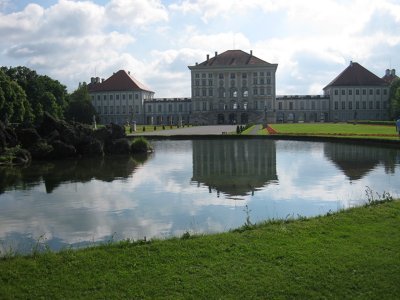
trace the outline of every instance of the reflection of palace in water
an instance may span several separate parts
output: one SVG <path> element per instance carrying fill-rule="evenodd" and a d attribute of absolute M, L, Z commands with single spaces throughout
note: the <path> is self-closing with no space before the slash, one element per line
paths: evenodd
<path fill-rule="evenodd" d="M 267 140 L 239 140 L 193 140 L 193 176 L 192 180 L 200 184 L 201 183 L 209 187 L 210 192 L 214 189 L 218 194 L 221 192 L 229 196 L 244 196 L 252 193 L 259 188 L 271 182 L 277 181 L 276 160 L 276 152 L 275 141 Z"/>
<path fill-rule="evenodd" d="M 386 173 L 394 173 L 396 164 L 398 160 L 399 150 L 391 148 L 377 147 L 350 144 L 334 143 L 324 143 L 324 155 L 331 161 L 347 176 L 349 180 L 360 180 L 381 163 L 384 167 Z"/>

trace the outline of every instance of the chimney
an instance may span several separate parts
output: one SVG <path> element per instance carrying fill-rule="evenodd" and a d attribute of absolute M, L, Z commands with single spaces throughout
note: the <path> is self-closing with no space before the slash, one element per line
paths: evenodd
<path fill-rule="evenodd" d="M 91 82 L 92 84 L 96 83 L 95 80 L 95 78 L 93 77 L 91 77 Z"/>
<path fill-rule="evenodd" d="M 353 66 L 353 61 L 350 61 L 350 66 Z"/>
<path fill-rule="evenodd" d="M 207 62 L 209 59 L 209 54 L 207 54 Z"/>
<path fill-rule="evenodd" d="M 195 64 L 197 67 L 198 63 L 198 62 L 196 62 Z"/>
<path fill-rule="evenodd" d="M 390 76 L 390 69 L 386 69 L 385 74 L 385 76 Z"/>
<path fill-rule="evenodd" d="M 391 71 L 391 75 L 394 76 L 396 76 L 395 71 L 395 69 L 392 69 Z"/>
<path fill-rule="evenodd" d="M 130 71 L 128 71 L 128 75 L 130 75 Z"/>
<path fill-rule="evenodd" d="M 250 51 L 250 56 L 254 55 L 253 54 L 253 51 L 251 49 Z"/>
<path fill-rule="evenodd" d="M 219 54 L 217 53 L 219 52 L 215 51 L 215 57 Z"/>
<path fill-rule="evenodd" d="M 96 77 L 96 83 L 100 83 L 100 77 Z"/>
<path fill-rule="evenodd" d="M 102 84 L 105 80 L 103 77 L 101 80 Z"/>

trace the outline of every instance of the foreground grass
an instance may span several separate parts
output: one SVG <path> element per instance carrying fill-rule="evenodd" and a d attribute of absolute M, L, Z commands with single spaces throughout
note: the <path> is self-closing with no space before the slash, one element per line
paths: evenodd
<path fill-rule="evenodd" d="M 338 123 L 298 123 L 294 124 L 270 124 L 279 134 L 309 135 L 334 136 L 369 138 L 394 139 L 398 139 L 395 126 L 375 125 L 358 124 Z M 261 130 L 258 134 L 267 134 L 265 130 Z"/>
<path fill-rule="evenodd" d="M 28 257 L 17 257 L 0 260 L 0 299 L 23 298 L 67 298 L 71 299 L 88 298 L 241 298 L 324 298 L 395 299 L 400 293 L 400 201 L 394 201 L 372 206 L 356 208 L 327 216 L 295 221 L 282 221 L 272 222 L 249 229 L 220 234 L 185 238 L 134 244 L 127 242 L 76 251 L 71 250 Z"/>

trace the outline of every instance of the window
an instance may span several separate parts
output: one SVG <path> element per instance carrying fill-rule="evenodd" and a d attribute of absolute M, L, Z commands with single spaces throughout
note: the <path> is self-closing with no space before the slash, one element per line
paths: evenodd
<path fill-rule="evenodd" d="M 119 94 L 116 95 L 116 100 L 119 100 Z"/>
<path fill-rule="evenodd" d="M 207 96 L 206 92 L 206 88 L 203 88 L 202 91 L 202 96 L 205 97 Z"/>
<path fill-rule="evenodd" d="M 200 92 L 199 89 L 196 89 L 195 92 L 195 96 L 198 97 L 200 96 Z"/>
<path fill-rule="evenodd" d="M 110 100 L 113 100 L 113 95 L 111 95 L 109 96 Z"/>
<path fill-rule="evenodd" d="M 160 105 L 158 105 L 158 111 L 159 113 L 162 112 L 162 106 Z"/>
<path fill-rule="evenodd" d="M 232 88 L 233 87 L 235 86 L 235 81 L 233 80 L 232 79 L 230 83 Z"/>
<path fill-rule="evenodd" d="M 256 85 L 257 85 L 258 81 L 257 78 L 253 78 L 253 84 Z"/>
<path fill-rule="evenodd" d="M 108 107 L 106 106 L 103 107 L 104 114 L 108 114 Z"/>
<path fill-rule="evenodd" d="M 383 89 L 383 94 L 386 95 L 387 95 L 387 89 Z"/>
<path fill-rule="evenodd" d="M 113 106 L 110 106 L 109 109 L 110 114 L 113 114 Z"/>
<path fill-rule="evenodd" d="M 260 76 L 264 76 L 264 72 L 260 72 Z"/>
<path fill-rule="evenodd" d="M 289 110 L 293 110 L 293 102 L 289 102 Z"/>
<path fill-rule="evenodd" d="M 210 72 L 208 75 L 208 78 L 212 78 L 213 76 L 212 72 L 211 74 Z"/>
<path fill-rule="evenodd" d="M 267 76 L 271 76 L 271 72 L 269 71 L 267 71 Z"/>
<path fill-rule="evenodd" d="M 366 95 L 366 89 L 363 89 L 362 92 L 363 95 Z"/>
<path fill-rule="evenodd" d="M 97 100 L 100 100 L 100 95 L 97 95 Z"/>
<path fill-rule="evenodd" d="M 249 97 L 248 96 L 248 91 L 249 90 L 245 89 L 244 88 L 242 96 L 245 98 Z"/>
<path fill-rule="evenodd" d="M 179 112 L 182 112 L 183 111 L 183 107 L 182 104 L 179 104 Z"/>
<path fill-rule="evenodd" d="M 213 80 L 211 79 L 208 80 L 208 85 L 211 86 L 213 85 Z"/>
<path fill-rule="evenodd" d="M 358 94 L 359 96 L 359 89 L 357 89 L 355 91 L 357 96 Z"/>
<path fill-rule="evenodd" d="M 103 100 L 107 100 L 107 95 L 104 95 L 103 98 Z"/>
<path fill-rule="evenodd" d="M 278 102 L 278 109 L 281 110 L 282 110 L 282 102 Z"/>
<path fill-rule="evenodd" d="M 334 91 L 335 96 L 336 95 L 338 95 L 338 90 L 336 88 Z"/>
<path fill-rule="evenodd" d="M 133 111 L 132 105 L 129 105 L 129 113 L 132 113 Z"/>
<path fill-rule="evenodd" d="M 365 109 L 367 108 L 366 101 L 363 101 L 362 104 L 362 108 Z"/>
<path fill-rule="evenodd" d="M 139 95 L 137 94 L 135 94 L 135 99 L 138 99 L 139 97 Z"/>
<path fill-rule="evenodd" d="M 269 87 L 267 87 L 267 95 L 271 95 L 271 88 Z"/>
<path fill-rule="evenodd" d="M 245 79 L 247 78 L 247 73 L 242 73 L 242 78 Z"/>
<path fill-rule="evenodd" d="M 304 103 L 302 100 L 300 103 L 300 109 L 303 110 L 304 110 Z"/>
<path fill-rule="evenodd" d="M 148 112 L 150 112 L 151 114 L 152 110 L 152 106 L 150 105 L 148 105 L 147 108 L 148 108 Z"/>
<path fill-rule="evenodd" d="M 199 86 L 200 84 L 200 80 L 195 80 L 195 86 Z"/>
<path fill-rule="evenodd" d="M 224 79 L 224 74 L 223 73 L 219 73 L 219 79 Z"/>
<path fill-rule="evenodd" d="M 315 110 L 315 101 L 312 101 L 311 104 L 311 109 L 314 110 Z"/>
<path fill-rule="evenodd" d="M 200 76 L 197 72 L 195 75 L 195 78 L 200 78 Z"/>
<path fill-rule="evenodd" d="M 230 76 L 231 79 L 235 79 L 235 73 L 231 73 Z"/>
<path fill-rule="evenodd" d="M 258 90 L 259 89 L 255 88 L 253 90 L 253 95 L 258 95 Z"/>
<path fill-rule="evenodd" d="M 172 112 L 172 104 L 169 104 L 168 107 L 168 112 Z"/>
<path fill-rule="evenodd" d="M 120 109 L 119 108 L 121 107 L 117 106 L 116 109 L 116 113 L 119 114 Z"/>
<path fill-rule="evenodd" d="M 376 95 L 380 95 L 380 90 L 378 88 L 376 91 Z"/>
<path fill-rule="evenodd" d="M 211 88 L 209 88 L 208 94 L 211 98 L 213 95 L 213 89 Z"/>
<path fill-rule="evenodd" d="M 125 114 L 126 112 L 126 106 L 122 106 L 122 113 Z"/>
<path fill-rule="evenodd" d="M 264 78 L 260 78 L 260 84 L 263 84 L 261 85 L 265 84 L 265 82 Z"/>
<path fill-rule="evenodd" d="M 122 100 L 125 100 L 126 95 L 124 94 L 122 94 Z"/>
<path fill-rule="evenodd" d="M 220 98 L 225 98 L 225 89 L 226 88 L 220 87 L 218 93 L 218 94 Z"/>
<path fill-rule="evenodd" d="M 345 108 L 345 103 L 343 100 L 341 104 L 341 109 L 344 110 Z"/>
<path fill-rule="evenodd" d="M 263 86 L 261 89 L 260 87 L 260 95 L 265 95 L 265 90 Z"/>
<path fill-rule="evenodd" d="M 246 110 L 247 110 L 247 102 L 244 102 L 243 105 L 243 109 Z"/>
<path fill-rule="evenodd" d="M 373 109 L 373 101 L 369 101 L 369 109 Z"/>
<path fill-rule="evenodd" d="M 95 99 L 95 98 L 92 94 L 91 98 L 93 102 Z"/>
<path fill-rule="evenodd" d="M 133 99 L 133 95 L 131 94 L 129 94 L 129 100 L 132 100 Z"/>
<path fill-rule="evenodd" d="M 349 109 L 352 109 L 352 102 L 349 102 L 348 105 Z"/>
<path fill-rule="evenodd" d="M 97 109 L 97 111 L 100 115 L 101 113 L 101 106 L 98 106 Z"/>
<path fill-rule="evenodd" d="M 344 88 L 341 92 L 342 95 L 345 95 L 345 91 Z"/>
<path fill-rule="evenodd" d="M 376 101 L 375 109 L 376 107 L 376 109 L 380 109 L 380 102 L 378 101 Z"/>
<path fill-rule="evenodd" d="M 137 105 L 135 105 L 135 112 L 138 113 L 139 113 L 139 106 Z"/>
<path fill-rule="evenodd" d="M 369 95 L 373 95 L 373 89 L 369 89 Z"/>
<path fill-rule="evenodd" d="M 206 111 L 207 109 L 207 102 L 202 102 L 203 111 Z"/>
<path fill-rule="evenodd" d="M 206 74 L 204 72 L 202 75 L 202 78 L 206 78 Z"/>
<path fill-rule="evenodd" d="M 254 72 L 253 75 L 253 77 L 257 77 L 257 72 Z"/>
<path fill-rule="evenodd" d="M 349 90 L 349 93 L 347 94 L 352 95 L 352 90 Z"/>
<path fill-rule="evenodd" d="M 269 78 L 267 78 L 267 84 L 271 84 L 271 79 Z"/>
<path fill-rule="evenodd" d="M 244 87 L 248 86 L 247 85 L 247 80 L 243 80 L 242 85 Z"/>

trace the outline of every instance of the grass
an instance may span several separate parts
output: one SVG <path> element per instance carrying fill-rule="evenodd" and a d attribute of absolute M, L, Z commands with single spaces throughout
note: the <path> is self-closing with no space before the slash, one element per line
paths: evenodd
<path fill-rule="evenodd" d="M 169 298 L 224 298 L 245 299 L 260 298 L 264 299 L 279 298 L 396 299 L 400 293 L 400 233 L 400 200 L 383 203 L 355 208 L 310 219 L 272 221 L 256 226 L 248 225 L 235 231 L 215 235 L 193 236 L 187 233 L 183 237 L 163 241 L 137 242 L 133 243 L 128 241 L 75 251 L 67 250 L 57 253 L 36 254 L 30 257 L 13 257 L 0 260 L 0 299 L 25 298 L 73 299 L 86 298 Z"/>
<path fill-rule="evenodd" d="M 279 134 L 294 135 L 306 135 L 329 136 L 352 137 L 369 138 L 392 139 L 398 139 L 395 126 L 377 125 L 358 124 L 338 123 L 298 123 L 294 124 L 270 124 Z M 267 134 L 263 128 L 258 134 Z"/>

